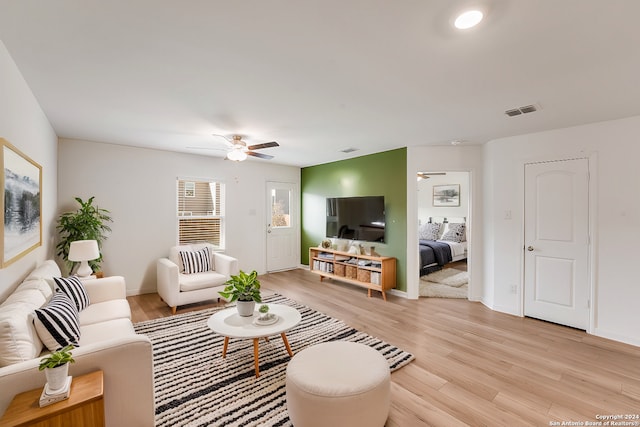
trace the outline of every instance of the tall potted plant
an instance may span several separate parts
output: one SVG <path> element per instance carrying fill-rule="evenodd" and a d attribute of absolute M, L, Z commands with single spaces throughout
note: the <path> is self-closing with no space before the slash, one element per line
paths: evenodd
<path fill-rule="evenodd" d="M 261 302 L 260 283 L 257 277 L 257 273 L 255 270 L 248 274 L 241 270 L 238 275 L 231 275 L 229 280 L 226 282 L 226 286 L 224 290 L 219 292 L 221 296 L 227 299 L 231 302 L 237 301 L 237 309 L 240 316 L 252 316 L 254 311 L 256 302 Z"/>
<path fill-rule="evenodd" d="M 102 249 L 102 243 L 107 237 L 107 233 L 112 229 L 106 224 L 113 221 L 109 211 L 93 204 L 94 196 L 85 201 L 78 197 L 74 199 L 80 204 L 80 208 L 74 212 L 66 212 L 61 215 L 58 220 L 57 229 L 60 234 L 60 240 L 56 247 L 58 256 L 62 257 L 71 273 L 78 263 L 67 260 L 71 242 L 79 240 L 96 240 L 98 244 L 98 248 Z M 100 264 L 102 260 L 102 254 L 98 259 L 89 261 L 89 264 L 94 272 L 100 271 Z"/>

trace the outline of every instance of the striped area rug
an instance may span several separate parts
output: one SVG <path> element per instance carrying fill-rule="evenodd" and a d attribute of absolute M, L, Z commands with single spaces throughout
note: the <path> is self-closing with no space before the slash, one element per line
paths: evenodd
<path fill-rule="evenodd" d="M 260 343 L 260 378 L 255 377 L 252 340 L 230 339 L 226 358 L 222 359 L 221 354 L 224 337 L 214 333 L 207 327 L 207 319 L 220 308 L 192 312 L 134 324 L 136 332 L 147 335 L 153 343 L 156 413 L 156 426 L 291 426 L 286 409 L 285 378 L 287 364 L 290 358 L 279 335 Z M 368 345 L 377 350 L 388 360 L 391 371 L 401 368 L 413 360 L 414 356 L 383 341 L 349 327 L 344 323 L 279 295 L 264 298 L 265 302 L 289 305 L 299 310 L 302 316 L 301 324 L 287 332 L 287 337 L 294 354 L 309 346 L 323 342 L 338 340 L 358 342 Z"/>

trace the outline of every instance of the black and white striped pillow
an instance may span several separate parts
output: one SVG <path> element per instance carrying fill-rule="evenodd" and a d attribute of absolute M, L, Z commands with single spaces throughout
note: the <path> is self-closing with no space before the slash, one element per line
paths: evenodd
<path fill-rule="evenodd" d="M 79 346 L 80 331 L 77 308 L 71 299 L 63 292 L 58 291 L 53 296 L 49 303 L 44 307 L 35 310 L 34 325 L 40 339 L 50 351 L 55 351 L 68 345 Z"/>
<path fill-rule="evenodd" d="M 78 277 L 73 276 L 68 278 L 54 277 L 54 280 L 58 288 L 64 292 L 75 304 L 78 311 L 81 311 L 89 305 L 90 303 L 89 297 L 83 285 Z"/>
<path fill-rule="evenodd" d="M 190 274 L 211 271 L 211 257 L 208 246 L 196 251 L 180 251 L 179 254 L 181 258 L 183 267 L 183 274 Z"/>

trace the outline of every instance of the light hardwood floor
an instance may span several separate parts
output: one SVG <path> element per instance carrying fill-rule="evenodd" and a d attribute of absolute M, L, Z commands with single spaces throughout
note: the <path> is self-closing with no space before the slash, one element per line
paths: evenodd
<path fill-rule="evenodd" d="M 640 348 L 592 336 L 577 330 L 529 318 L 521 318 L 492 311 L 479 303 L 456 299 L 423 298 L 419 300 L 409 300 L 389 294 L 385 303 L 378 293 L 367 299 L 366 290 L 349 284 L 327 280 L 321 283 L 318 276 L 302 269 L 259 276 L 264 294 L 275 292 L 344 321 L 352 326 L 415 354 L 416 360 L 392 374 L 392 407 L 386 427 L 429 426 L 549 426 L 554 421 L 596 422 L 598 416 L 615 415 L 640 416 Z M 156 294 L 129 297 L 134 322 L 171 315 L 170 310 Z M 201 309 L 218 305 L 211 303 L 178 308 L 178 313 Z M 640 419 L 630 420 L 640 425 Z"/>

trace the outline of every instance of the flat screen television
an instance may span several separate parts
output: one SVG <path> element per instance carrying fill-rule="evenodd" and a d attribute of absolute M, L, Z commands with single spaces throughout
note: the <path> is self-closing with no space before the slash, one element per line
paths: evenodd
<path fill-rule="evenodd" d="M 374 242 L 385 242 L 385 213 L 384 196 L 365 196 L 361 197 L 350 197 L 326 198 L 326 236 L 332 238 L 338 238 Z"/>

